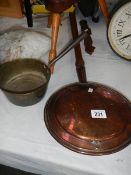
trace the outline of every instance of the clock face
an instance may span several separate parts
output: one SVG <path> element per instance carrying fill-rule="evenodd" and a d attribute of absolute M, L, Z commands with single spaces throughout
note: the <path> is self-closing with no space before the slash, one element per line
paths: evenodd
<path fill-rule="evenodd" d="M 127 2 L 127 3 L 123 5 L 118 9 L 116 11 L 112 17 L 110 22 L 109 24 L 108 31 L 107 35 L 109 43 L 112 48 L 117 54 L 126 59 L 131 60 L 131 2 Z"/>

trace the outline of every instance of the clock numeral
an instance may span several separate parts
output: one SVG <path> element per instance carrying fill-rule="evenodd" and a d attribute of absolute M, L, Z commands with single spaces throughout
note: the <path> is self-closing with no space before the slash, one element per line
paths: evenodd
<path fill-rule="evenodd" d="M 117 30 L 117 37 L 121 37 L 122 35 L 122 30 Z"/>
<path fill-rule="evenodd" d="M 121 45 L 124 45 L 125 43 L 125 39 L 124 38 L 120 38 L 119 41 Z"/>
<path fill-rule="evenodd" d="M 119 24 L 118 22 L 118 26 L 122 27 L 123 28 L 126 21 L 124 21 L 120 19 Z"/>
<path fill-rule="evenodd" d="M 126 48 L 126 50 L 130 50 L 130 45 L 128 44 Z"/>
<path fill-rule="evenodd" d="M 130 13 L 126 13 L 126 15 L 128 16 L 128 20 L 131 16 L 131 14 Z"/>

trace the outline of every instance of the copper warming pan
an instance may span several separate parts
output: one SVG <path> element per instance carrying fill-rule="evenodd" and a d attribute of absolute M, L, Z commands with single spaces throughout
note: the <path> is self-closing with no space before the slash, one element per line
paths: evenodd
<path fill-rule="evenodd" d="M 50 97 L 45 106 L 44 114 L 44 118 L 46 126 L 50 134 L 61 144 L 69 149 L 82 154 L 95 155 L 101 155 L 110 154 L 118 151 L 122 149 L 128 145 L 131 141 L 131 102 L 124 96 L 120 93 L 114 89 L 105 85 L 98 83 L 86 81 L 86 80 L 82 81 L 79 79 L 80 82 L 67 85 L 58 90 Z M 76 56 L 79 60 L 80 55 L 75 48 Z M 81 71 L 77 77 L 81 77 L 82 73 Z M 72 36 L 76 37 L 76 33 Z"/>
<path fill-rule="evenodd" d="M 110 154 L 118 151 L 122 149 L 128 145 L 131 141 L 131 102 L 124 96 L 120 93 L 114 89 L 105 85 L 93 82 L 86 81 L 86 74 L 82 66 L 82 70 L 77 72 L 79 83 L 75 83 L 67 85 L 58 90 L 50 97 L 45 106 L 44 117 L 45 123 L 50 134 L 61 144 L 67 148 L 74 151 L 82 154 L 95 155 L 95 156 L 100 155 Z M 76 22 L 75 15 L 71 14 L 70 17 L 73 38 L 78 36 L 77 24 Z M 75 47 L 75 51 L 76 61 L 83 60 L 80 47 Z"/>
<path fill-rule="evenodd" d="M 68 85 L 60 89 L 51 96 L 47 102 L 45 108 L 44 113 L 44 117 L 47 128 L 51 135 L 60 143 L 66 147 L 76 152 L 84 154 L 95 155 L 101 155 L 113 153 L 120 150 L 126 146 L 131 142 L 131 105 L 130 101 L 121 94 L 115 90 L 107 86 L 98 83 L 90 82 L 85 83 L 76 83 Z"/>

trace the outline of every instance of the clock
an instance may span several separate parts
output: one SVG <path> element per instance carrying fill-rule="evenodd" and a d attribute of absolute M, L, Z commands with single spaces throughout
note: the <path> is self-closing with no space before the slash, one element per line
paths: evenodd
<path fill-rule="evenodd" d="M 131 61 L 131 0 L 121 0 L 114 8 L 111 14 L 109 22 L 107 28 L 107 39 L 109 43 L 109 44 L 114 52 L 121 57 L 127 60 Z"/>

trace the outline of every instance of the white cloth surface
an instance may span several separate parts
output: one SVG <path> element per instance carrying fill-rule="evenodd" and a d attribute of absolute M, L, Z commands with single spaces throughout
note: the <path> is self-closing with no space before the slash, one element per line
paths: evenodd
<path fill-rule="evenodd" d="M 14 105 L 7 100 L 2 91 L 0 91 L 0 163 L 27 171 L 44 175 L 112 175 L 131 175 L 131 145 L 116 153 L 104 156 L 96 156 L 82 155 L 74 152 L 60 145 L 48 132 L 44 122 L 44 115 L 43 113 L 45 104 L 51 94 L 64 85 L 78 81 L 75 68 L 75 60 L 74 51 L 72 50 L 57 63 L 56 62 L 55 71 L 51 78 L 46 94 L 42 100 L 35 105 L 27 107 L 20 107 Z M 109 47 L 106 37 L 106 29 L 105 22 L 101 18 L 99 23 L 94 23 L 88 19 L 89 26 L 91 27 L 92 32 L 93 44 L 96 48 L 92 56 L 85 53 L 83 43 L 81 41 L 81 45 L 86 68 L 87 76 L 88 80 L 105 84 L 114 88 L 125 95 L 131 101 L 131 83 L 130 79 L 131 71 L 131 63 L 115 55 Z M 68 19 L 64 19 L 60 28 L 59 43 L 58 51 L 69 41 L 71 34 Z M 18 20 L 5 18 L 1 18 L 0 24 L 3 30 L 15 24 L 19 25 L 26 26 L 26 19 Z M 41 18 L 39 22 L 37 18 L 33 20 L 35 27 L 40 29 L 44 19 Z M 78 22 L 81 18 L 79 14 Z M 10 21 L 7 26 L 7 21 Z M 44 30 L 50 30 L 49 28 Z"/>

